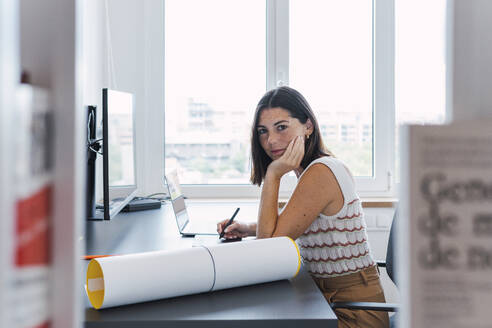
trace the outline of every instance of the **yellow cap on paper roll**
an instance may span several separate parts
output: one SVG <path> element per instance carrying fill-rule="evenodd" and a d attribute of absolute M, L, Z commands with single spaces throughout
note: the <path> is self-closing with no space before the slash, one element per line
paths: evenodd
<path fill-rule="evenodd" d="M 295 277 L 299 273 L 301 266 L 301 257 L 299 248 L 297 244 L 292 238 L 288 237 L 286 237 L 290 239 L 295 246 L 297 251 L 298 259 L 298 267 L 296 272 L 294 276 Z"/>
<path fill-rule="evenodd" d="M 104 301 L 104 277 L 103 272 L 100 265 L 97 260 L 94 259 L 90 261 L 88 266 L 86 278 L 86 289 L 89 300 L 91 304 L 95 309 L 100 309 Z"/>

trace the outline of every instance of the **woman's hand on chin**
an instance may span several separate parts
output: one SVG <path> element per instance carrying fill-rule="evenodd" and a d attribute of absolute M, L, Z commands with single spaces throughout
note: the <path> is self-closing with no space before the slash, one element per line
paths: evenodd
<path fill-rule="evenodd" d="M 275 160 L 270 163 L 267 170 L 267 175 L 273 175 L 273 177 L 280 179 L 283 175 L 299 167 L 302 160 L 304 156 L 304 136 L 297 136 L 290 142 L 282 156 Z"/>

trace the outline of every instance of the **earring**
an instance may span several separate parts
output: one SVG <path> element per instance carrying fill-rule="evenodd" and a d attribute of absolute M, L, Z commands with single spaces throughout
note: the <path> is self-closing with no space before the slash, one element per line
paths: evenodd
<path fill-rule="evenodd" d="M 310 135 L 309 134 L 305 137 L 308 139 L 309 139 Z"/>

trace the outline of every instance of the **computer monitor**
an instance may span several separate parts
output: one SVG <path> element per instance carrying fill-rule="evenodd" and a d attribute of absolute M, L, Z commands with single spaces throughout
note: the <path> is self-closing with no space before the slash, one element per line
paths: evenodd
<path fill-rule="evenodd" d="M 137 192 L 135 147 L 136 143 L 134 124 L 135 126 L 134 113 L 134 99 L 132 94 L 105 88 L 103 91 L 102 123 L 103 127 L 102 145 L 103 165 L 103 198 L 97 202 L 96 209 L 91 217 L 88 209 L 88 218 L 98 220 L 102 219 L 109 220 L 118 214 L 135 196 Z M 94 143 L 99 140 L 94 140 L 91 148 L 94 148 Z M 96 148 L 91 150 L 98 152 Z M 88 180 L 88 188 L 91 184 Z"/>

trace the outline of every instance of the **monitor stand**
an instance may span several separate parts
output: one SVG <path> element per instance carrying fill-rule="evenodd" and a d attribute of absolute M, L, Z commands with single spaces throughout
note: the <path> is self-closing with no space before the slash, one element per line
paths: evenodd
<path fill-rule="evenodd" d="M 88 214 L 87 219 L 87 220 L 92 221 L 99 221 L 104 220 L 104 210 L 102 210 L 96 209 L 92 215 L 90 217 Z"/>
<path fill-rule="evenodd" d="M 86 202 L 86 216 L 87 220 L 104 220 L 104 211 L 97 211 L 95 202 L 96 168 L 96 160 L 98 152 L 101 148 L 99 143 L 96 140 L 96 106 L 87 106 L 87 122 L 88 126 L 87 143 L 87 159 Z"/>

